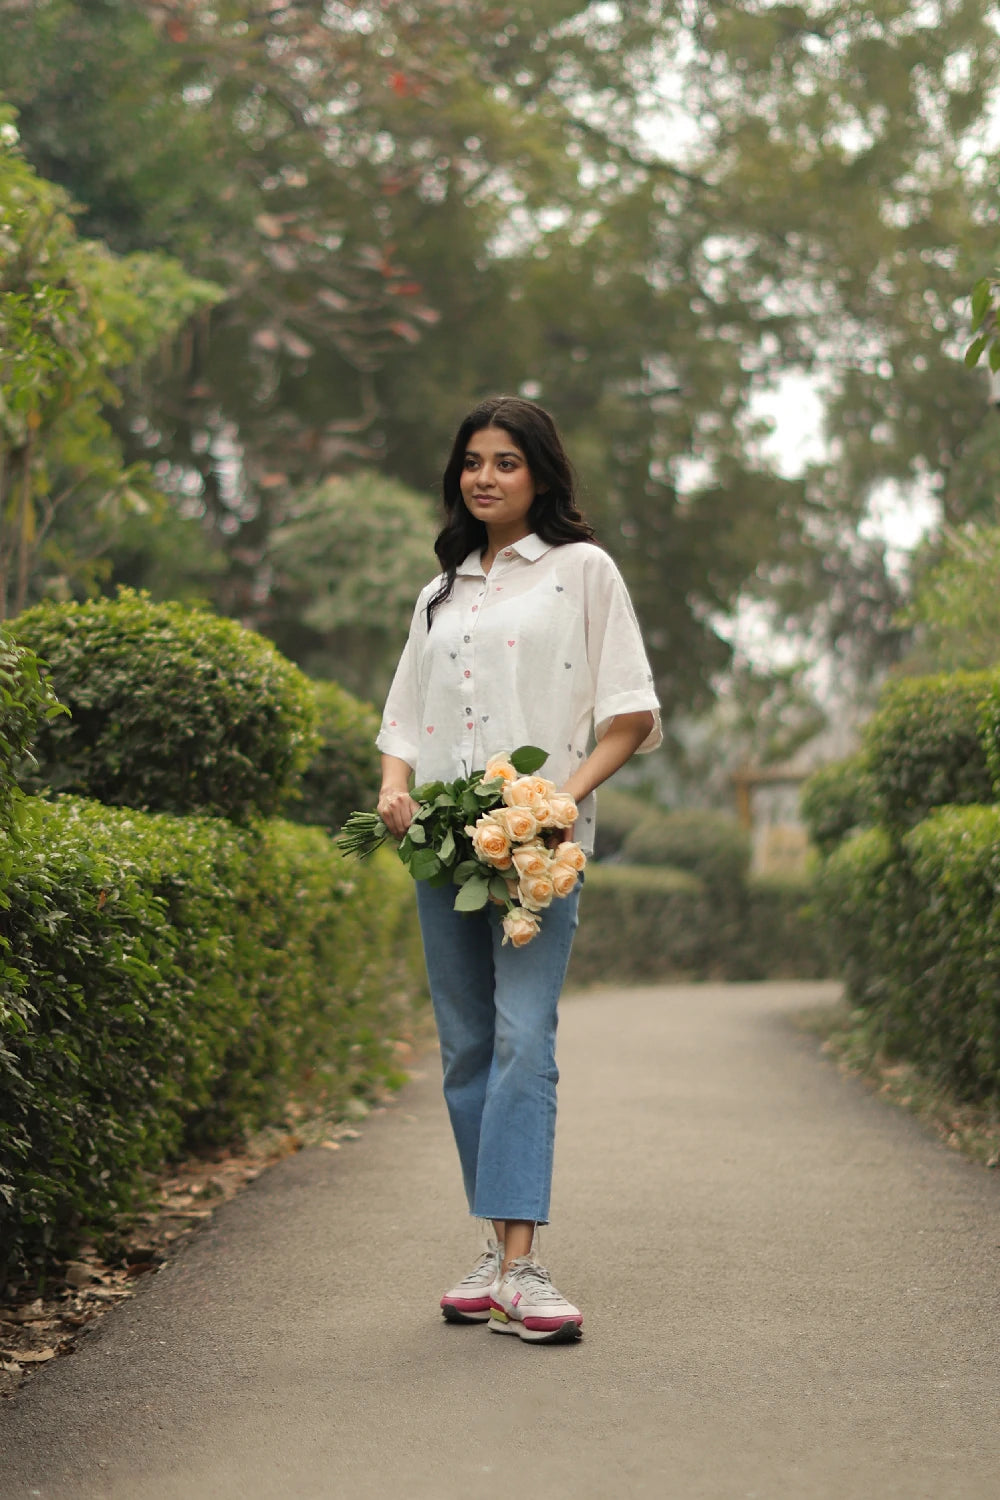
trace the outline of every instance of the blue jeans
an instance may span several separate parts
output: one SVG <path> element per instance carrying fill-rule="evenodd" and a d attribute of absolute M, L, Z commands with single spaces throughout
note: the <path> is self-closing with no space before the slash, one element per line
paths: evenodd
<path fill-rule="evenodd" d="M 492 905 L 477 913 L 454 912 L 455 887 L 434 888 L 417 881 L 417 903 L 430 988 L 442 1053 L 444 1093 L 460 1158 L 469 1211 L 478 1218 L 548 1222 L 555 1130 L 558 1071 L 555 1059 L 557 1005 L 577 924 L 580 883 L 571 896 L 555 900 L 543 914 L 540 934 L 522 949 L 502 945 L 501 910 Z"/>

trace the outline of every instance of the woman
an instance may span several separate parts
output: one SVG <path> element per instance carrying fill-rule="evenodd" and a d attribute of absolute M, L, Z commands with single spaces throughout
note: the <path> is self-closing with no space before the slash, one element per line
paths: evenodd
<path fill-rule="evenodd" d="M 636 753 L 661 744 L 657 700 L 634 614 L 618 571 L 598 545 L 575 503 L 572 471 L 552 419 L 541 407 L 519 398 L 493 397 L 478 405 L 460 425 L 443 479 L 446 520 L 435 547 L 444 572 L 421 592 L 378 737 L 383 769 L 378 811 L 393 836 L 401 839 L 417 809 L 409 785 L 470 774 L 494 755 L 529 743 L 549 751 L 543 773 L 567 791 L 579 805 L 578 824 L 551 836 L 579 840 L 586 853 L 593 849 L 594 789 Z M 535 1226 L 548 1221 L 556 1109 L 555 1039 L 558 1001 L 577 921 L 579 890 L 547 907 L 539 936 L 522 948 L 504 945 L 497 908 L 467 915 L 453 912 L 454 891 L 417 883 L 418 912 L 444 1070 L 444 1089 L 472 1215 L 493 1222 L 496 1236 L 467 1277 L 443 1296 L 440 1307 L 449 1322 L 486 1322 L 496 1332 L 513 1332 L 528 1342 L 570 1342 L 582 1335 L 582 1313 L 561 1295 L 531 1255 Z"/>

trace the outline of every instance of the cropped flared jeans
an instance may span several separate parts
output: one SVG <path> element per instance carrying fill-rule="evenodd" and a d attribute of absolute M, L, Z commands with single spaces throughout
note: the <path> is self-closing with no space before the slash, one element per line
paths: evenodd
<path fill-rule="evenodd" d="M 502 946 L 501 911 L 495 905 L 470 915 L 454 912 L 455 887 L 435 888 L 417 882 L 417 901 L 428 977 L 442 1055 L 444 1092 L 459 1155 L 470 1213 L 484 1219 L 548 1222 L 555 1136 L 557 1070 L 555 1052 L 558 1002 L 577 925 L 580 883 L 571 896 L 555 900 L 543 914 L 540 934 L 524 947 Z"/>

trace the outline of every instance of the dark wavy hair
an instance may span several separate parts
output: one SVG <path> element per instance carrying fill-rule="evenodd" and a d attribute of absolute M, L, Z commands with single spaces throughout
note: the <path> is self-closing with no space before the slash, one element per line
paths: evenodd
<path fill-rule="evenodd" d="M 459 565 L 472 551 L 485 549 L 489 538 L 485 524 L 470 513 L 463 500 L 460 485 L 468 444 L 474 433 L 488 427 L 500 427 L 514 439 L 524 456 L 537 490 L 527 518 L 530 529 L 552 546 L 582 541 L 595 542 L 595 534 L 577 506 L 573 470 L 552 417 L 538 404 L 513 396 L 493 396 L 479 403 L 461 422 L 441 481 L 446 521 L 434 544 L 444 575 L 443 583 L 427 605 L 427 622 L 429 631 L 435 610 L 450 597 Z"/>

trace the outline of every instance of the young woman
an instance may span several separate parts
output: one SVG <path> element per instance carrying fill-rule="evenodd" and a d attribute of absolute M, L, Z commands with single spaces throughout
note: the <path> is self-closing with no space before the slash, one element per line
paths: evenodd
<path fill-rule="evenodd" d="M 657 700 L 635 617 L 621 577 L 575 505 L 572 472 L 554 423 L 542 407 L 518 398 L 494 396 L 471 411 L 459 428 L 442 481 L 446 519 L 435 546 L 443 572 L 421 592 L 387 703 L 378 740 L 383 768 L 378 812 L 394 837 L 402 838 L 417 808 L 410 794 L 411 781 L 451 780 L 483 767 L 491 756 L 531 743 L 549 751 L 542 772 L 578 802 L 577 824 L 551 836 L 578 840 L 588 854 L 593 848 L 595 789 L 637 751 L 651 751 L 661 743 Z M 569 1342 L 582 1335 L 582 1312 L 560 1294 L 531 1254 L 535 1226 L 548 1221 L 556 1110 L 555 1039 L 558 1001 L 577 921 L 579 890 L 546 908 L 539 935 L 523 948 L 503 944 L 498 908 L 467 915 L 453 912 L 454 891 L 417 884 L 418 911 L 444 1070 L 444 1087 L 471 1215 L 493 1222 L 495 1234 L 474 1269 L 440 1301 L 449 1322 L 479 1322 L 531 1342 Z"/>

